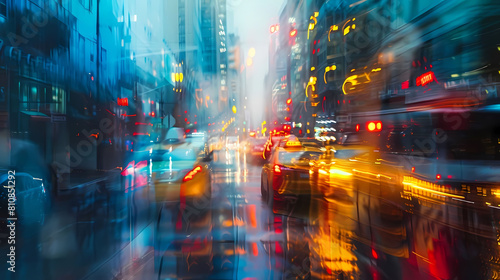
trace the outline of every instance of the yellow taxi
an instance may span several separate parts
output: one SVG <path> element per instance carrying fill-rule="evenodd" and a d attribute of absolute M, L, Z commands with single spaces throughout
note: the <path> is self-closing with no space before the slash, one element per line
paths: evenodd
<path fill-rule="evenodd" d="M 202 199 L 209 199 L 211 196 L 211 182 L 210 177 L 211 173 L 210 160 L 210 155 L 205 155 L 204 151 L 197 146 L 185 141 L 181 131 L 171 136 L 167 135 L 167 139 L 150 150 L 151 156 L 152 181 L 154 182 L 154 189 L 157 202 L 191 201 Z"/>
<path fill-rule="evenodd" d="M 403 190 L 402 185 L 403 172 L 401 167 L 397 161 L 392 159 L 390 155 L 382 153 L 376 148 L 364 145 L 355 145 L 341 145 L 327 146 L 324 154 L 316 160 L 311 162 L 310 181 L 312 193 L 321 200 L 325 200 L 331 204 L 335 204 L 338 212 L 348 217 L 353 215 L 353 211 L 357 211 L 354 207 L 362 200 L 369 199 L 372 206 L 379 205 L 378 211 L 379 215 L 392 214 L 383 212 L 393 208 L 381 206 L 390 204 L 401 205 L 402 201 L 401 195 Z M 316 215 L 319 210 L 311 206 L 311 215 Z"/>
<path fill-rule="evenodd" d="M 269 161 L 263 166 L 261 176 L 261 193 L 264 200 L 275 210 L 275 203 L 279 204 L 286 203 L 288 198 L 301 196 L 305 195 L 309 196 L 311 191 L 309 181 L 309 175 L 310 161 L 317 159 L 322 153 L 320 149 L 315 147 L 304 147 L 301 142 L 294 137 L 286 137 L 279 142 L 270 154 Z"/>

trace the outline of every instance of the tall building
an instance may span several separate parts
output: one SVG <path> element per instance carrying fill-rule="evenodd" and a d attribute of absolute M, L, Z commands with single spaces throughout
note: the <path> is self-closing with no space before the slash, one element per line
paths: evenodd
<path fill-rule="evenodd" d="M 236 109 L 238 118 L 236 122 L 236 132 L 241 134 L 247 131 L 249 117 L 247 113 L 247 101 L 248 99 L 246 95 L 245 86 L 246 76 L 244 64 L 242 64 L 244 55 L 241 51 L 241 43 L 239 37 L 234 34 L 228 34 L 228 41 L 227 45 L 228 49 L 228 67 L 227 76 L 228 94 L 229 102 L 228 106 Z"/>
<path fill-rule="evenodd" d="M 217 0 L 216 9 L 216 21 L 218 34 L 217 39 L 217 46 L 216 50 L 217 54 L 218 78 L 218 87 L 217 87 L 219 95 L 218 98 L 218 112 L 229 112 L 229 100 L 227 80 L 228 63 L 228 59 L 227 44 L 228 44 L 227 35 L 226 4 L 226 0 Z"/>
<path fill-rule="evenodd" d="M 0 141 L 7 147 L 11 144 L 14 152 L 16 143 L 33 143 L 40 152 L 41 157 L 58 175 L 67 174 L 76 169 L 89 170 L 106 170 L 120 165 L 127 134 L 133 135 L 127 124 L 133 123 L 130 118 L 139 116 L 148 121 L 155 122 L 159 112 L 160 88 L 173 88 L 170 82 L 171 72 L 166 63 L 173 58 L 163 39 L 162 16 L 160 12 L 151 17 L 152 11 L 162 11 L 163 3 L 149 0 L 144 3 L 137 1 L 72 1 L 68 0 L 43 2 L 23 0 L 19 1 L 8 0 L 0 3 L 0 118 L 6 121 L 0 124 Z M 2 164 L 11 165 L 13 157 L 4 157 Z M 101 128 L 104 119 L 106 124 L 106 129 Z"/>
<path fill-rule="evenodd" d="M 204 43 L 202 48 L 203 60 L 203 71 L 205 79 L 209 80 L 213 78 L 216 73 L 217 69 L 216 35 L 218 31 L 216 24 L 216 11 L 215 7 L 216 1 L 208 0 L 201 0 L 200 17 L 202 39 Z"/>

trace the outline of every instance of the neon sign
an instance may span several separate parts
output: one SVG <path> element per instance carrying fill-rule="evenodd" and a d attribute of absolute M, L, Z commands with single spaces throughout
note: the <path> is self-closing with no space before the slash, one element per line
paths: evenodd
<path fill-rule="evenodd" d="M 437 80 L 434 73 L 431 71 L 426 73 L 416 78 L 416 85 L 419 86 L 424 86 L 434 81 L 438 82 L 437 81 Z"/>
<path fill-rule="evenodd" d="M 117 105 L 120 106 L 128 106 L 128 98 L 117 98 Z"/>

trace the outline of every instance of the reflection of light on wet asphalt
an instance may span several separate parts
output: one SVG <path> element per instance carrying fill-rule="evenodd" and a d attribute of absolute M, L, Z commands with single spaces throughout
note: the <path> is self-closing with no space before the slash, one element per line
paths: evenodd
<path fill-rule="evenodd" d="M 236 183 L 240 184 L 241 182 L 241 175 L 242 171 L 241 166 L 240 155 L 239 150 L 236 150 L 235 153 L 237 169 L 236 170 L 236 176 L 235 174 Z"/>

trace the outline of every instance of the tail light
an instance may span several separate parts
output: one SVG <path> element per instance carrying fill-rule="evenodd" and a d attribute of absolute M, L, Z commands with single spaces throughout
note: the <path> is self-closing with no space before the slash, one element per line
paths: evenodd
<path fill-rule="evenodd" d="M 374 259 L 378 259 L 378 254 L 372 247 L 372 255 Z"/>
<path fill-rule="evenodd" d="M 274 173 L 277 174 L 281 174 L 281 169 L 279 165 L 274 165 Z"/>
<path fill-rule="evenodd" d="M 141 169 L 145 167 L 147 167 L 147 161 L 146 160 L 138 162 L 135 166 L 135 169 Z"/>
<path fill-rule="evenodd" d="M 370 121 L 366 123 L 366 129 L 370 132 L 380 132 L 382 129 L 382 122 L 380 121 Z"/>
<path fill-rule="evenodd" d="M 132 175 L 134 172 L 133 170 L 135 165 L 135 161 L 130 161 L 132 162 L 129 162 L 127 166 L 122 170 L 121 175 L 124 176 Z"/>
<path fill-rule="evenodd" d="M 188 174 L 183 178 L 183 182 L 186 182 L 192 180 L 196 174 L 202 171 L 202 167 L 200 166 L 196 166 L 195 168 L 188 172 Z"/>

